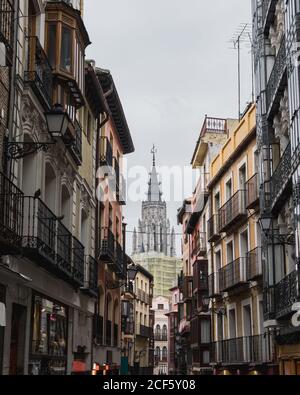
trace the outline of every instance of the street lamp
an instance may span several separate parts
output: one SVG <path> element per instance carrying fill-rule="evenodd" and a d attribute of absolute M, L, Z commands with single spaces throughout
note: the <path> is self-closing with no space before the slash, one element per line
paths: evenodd
<path fill-rule="evenodd" d="M 264 234 L 268 234 L 271 228 L 272 222 L 272 216 L 270 214 L 264 213 L 266 214 L 262 214 L 259 220 L 260 226 Z"/>
<path fill-rule="evenodd" d="M 54 138 L 62 138 L 65 136 L 70 120 L 69 116 L 64 110 L 63 112 L 63 108 L 61 104 L 56 104 L 52 107 L 54 108 L 50 111 L 45 113 L 46 120 L 49 132 L 53 139 Z"/>

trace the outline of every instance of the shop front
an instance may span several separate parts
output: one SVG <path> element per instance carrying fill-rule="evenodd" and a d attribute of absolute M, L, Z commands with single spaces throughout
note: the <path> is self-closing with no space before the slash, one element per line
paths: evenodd
<path fill-rule="evenodd" d="M 67 372 L 67 345 L 68 309 L 59 303 L 40 295 L 34 294 L 33 297 L 31 327 L 31 339 L 28 371 L 30 375 L 65 375 Z"/>

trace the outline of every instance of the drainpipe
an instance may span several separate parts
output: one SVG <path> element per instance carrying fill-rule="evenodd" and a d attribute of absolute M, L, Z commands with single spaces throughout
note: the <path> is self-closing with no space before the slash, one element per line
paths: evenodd
<path fill-rule="evenodd" d="M 10 77 L 11 82 L 10 87 L 9 103 L 8 116 L 8 133 L 6 137 L 8 141 L 12 141 L 13 135 L 13 122 L 14 114 L 15 92 L 16 70 L 17 48 L 17 42 L 19 17 L 19 0 L 14 0 L 14 6 L 15 8 L 13 14 L 13 59 Z M 8 178 L 12 177 L 11 176 L 12 168 L 12 159 L 8 162 L 6 157 L 4 167 L 6 170 Z"/>

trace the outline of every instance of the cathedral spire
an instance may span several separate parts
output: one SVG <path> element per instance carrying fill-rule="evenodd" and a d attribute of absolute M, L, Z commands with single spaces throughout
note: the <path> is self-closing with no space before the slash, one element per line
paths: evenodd
<path fill-rule="evenodd" d="M 157 150 L 153 144 L 153 146 L 151 152 L 153 155 L 153 165 L 152 170 L 150 174 L 150 178 L 148 184 L 148 201 L 153 202 L 160 202 L 162 194 L 160 190 L 160 185 L 156 168 L 156 159 L 155 155 L 157 152 Z"/>

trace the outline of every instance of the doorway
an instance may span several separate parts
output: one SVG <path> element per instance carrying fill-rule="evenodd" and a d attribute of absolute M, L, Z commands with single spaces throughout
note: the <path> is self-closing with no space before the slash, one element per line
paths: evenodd
<path fill-rule="evenodd" d="M 18 304 L 13 304 L 12 309 L 11 330 L 10 353 L 10 364 L 9 375 L 24 375 L 24 366 L 25 344 L 26 322 L 27 308 Z"/>

